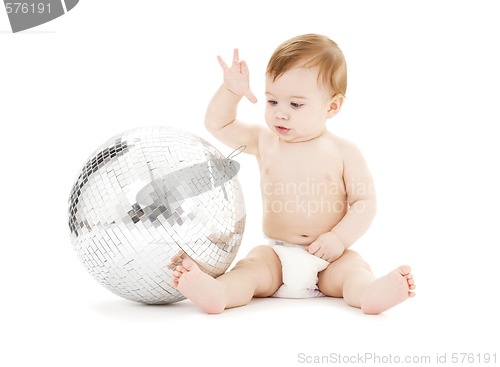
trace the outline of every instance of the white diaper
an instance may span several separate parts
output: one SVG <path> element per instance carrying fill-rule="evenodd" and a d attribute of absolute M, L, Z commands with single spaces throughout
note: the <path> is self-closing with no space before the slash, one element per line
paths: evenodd
<path fill-rule="evenodd" d="M 309 253 L 305 248 L 305 246 L 292 244 L 272 239 L 268 239 L 270 244 L 280 259 L 282 266 L 283 285 L 274 293 L 272 297 L 285 298 L 311 298 L 324 296 L 318 289 L 317 283 L 318 281 L 318 273 L 326 268 L 330 264 L 327 261 Z"/>

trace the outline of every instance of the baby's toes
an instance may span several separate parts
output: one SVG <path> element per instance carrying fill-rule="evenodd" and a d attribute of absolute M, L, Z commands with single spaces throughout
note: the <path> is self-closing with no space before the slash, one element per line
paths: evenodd
<path fill-rule="evenodd" d="M 416 288 L 415 283 L 415 281 L 412 274 L 408 274 L 410 275 L 406 276 L 408 285 L 411 290 L 412 288 L 412 290 Z"/>
<path fill-rule="evenodd" d="M 416 288 L 415 282 L 413 278 L 413 276 L 410 277 L 412 278 L 407 278 L 408 288 L 410 290 L 409 295 L 410 297 L 414 297 L 415 295 L 415 293 L 413 292 Z"/>
<path fill-rule="evenodd" d="M 182 265 L 177 265 L 175 269 L 175 271 L 177 271 L 179 273 L 181 274 L 179 276 L 183 274 L 182 273 L 186 272 L 188 270 Z"/>
<path fill-rule="evenodd" d="M 403 265 L 398 268 L 400 269 L 398 269 L 401 274 L 402 275 L 406 277 L 411 276 L 412 276 L 411 271 L 411 267 L 407 265 Z"/>

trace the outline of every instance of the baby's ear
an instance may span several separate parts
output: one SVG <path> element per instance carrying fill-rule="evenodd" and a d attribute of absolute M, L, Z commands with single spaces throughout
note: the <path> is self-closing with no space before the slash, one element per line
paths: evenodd
<path fill-rule="evenodd" d="M 340 94 L 335 94 L 337 95 L 333 96 L 330 102 L 328 113 L 328 118 L 332 117 L 338 113 L 339 112 L 344 100 L 344 96 Z"/>

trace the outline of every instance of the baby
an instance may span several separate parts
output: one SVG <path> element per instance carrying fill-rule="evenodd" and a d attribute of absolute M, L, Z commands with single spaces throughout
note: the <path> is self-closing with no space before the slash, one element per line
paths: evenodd
<path fill-rule="evenodd" d="M 268 127 L 246 124 L 236 119 L 238 105 L 243 96 L 255 104 L 257 99 L 250 89 L 248 68 L 235 49 L 231 67 L 218 57 L 224 76 L 223 83 L 210 102 L 206 113 L 205 126 L 218 140 L 235 149 L 244 145 L 246 153 L 254 154 L 258 162 L 261 178 L 260 183 L 263 202 L 263 229 L 267 243 L 256 247 L 230 271 L 215 279 L 201 271 L 192 259 L 185 259 L 173 272 L 172 285 L 204 311 L 211 314 L 221 313 L 224 309 L 245 305 L 254 297 L 284 297 L 293 298 L 322 296 L 343 297 L 348 305 L 356 307 L 369 314 L 378 314 L 414 296 L 415 283 L 409 266 L 404 265 L 378 279 L 373 275 L 368 264 L 350 247 L 368 228 L 376 212 L 376 199 L 371 175 L 360 151 L 352 143 L 329 132 L 326 128 L 326 122 L 340 111 L 345 96 L 347 83 L 345 59 L 337 44 L 325 36 L 308 34 L 289 39 L 276 49 L 269 62 L 266 73 L 266 100 L 265 119 Z"/>

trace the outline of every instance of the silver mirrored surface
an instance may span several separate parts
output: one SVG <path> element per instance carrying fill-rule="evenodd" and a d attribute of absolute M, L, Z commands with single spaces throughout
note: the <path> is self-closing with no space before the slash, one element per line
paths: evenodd
<path fill-rule="evenodd" d="M 242 191 L 236 175 L 240 166 L 236 161 L 226 158 L 209 143 L 193 134 L 170 127 L 149 127 L 132 130 L 111 138 L 99 147 L 87 160 L 74 184 L 69 201 L 69 225 L 72 243 L 85 268 L 105 287 L 118 295 L 130 300 L 152 304 L 164 304 L 185 299 L 180 293 L 170 285 L 172 270 L 181 259 L 189 256 L 206 272 L 214 277 L 223 274 L 234 260 L 240 245 L 245 223 L 245 208 Z"/>

